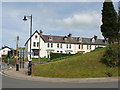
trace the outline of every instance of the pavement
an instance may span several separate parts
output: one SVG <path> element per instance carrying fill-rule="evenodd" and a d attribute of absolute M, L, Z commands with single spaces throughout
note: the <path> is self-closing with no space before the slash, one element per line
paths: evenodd
<path fill-rule="evenodd" d="M 2 72 L 4 75 L 10 77 L 23 80 L 29 80 L 36 81 L 51 82 L 66 82 L 67 84 L 67 82 L 71 83 L 69 82 L 74 83 L 89 83 L 93 82 L 91 83 L 100 82 L 116 82 L 117 81 L 118 83 L 118 77 L 111 77 L 97 78 L 71 78 L 73 79 L 69 78 L 51 78 L 45 77 L 31 76 L 33 75 L 29 76 L 27 75 L 27 71 L 28 71 L 25 67 L 24 69 L 22 68 L 18 71 L 17 72 L 15 68 L 11 68 L 13 69 L 3 70 Z"/>

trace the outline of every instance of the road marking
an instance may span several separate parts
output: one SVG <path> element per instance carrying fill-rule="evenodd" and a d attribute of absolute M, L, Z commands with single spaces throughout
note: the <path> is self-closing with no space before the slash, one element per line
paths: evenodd
<path fill-rule="evenodd" d="M 0 71 L 0 75 L 2 75 L 7 76 L 7 75 L 1 72 Z"/>

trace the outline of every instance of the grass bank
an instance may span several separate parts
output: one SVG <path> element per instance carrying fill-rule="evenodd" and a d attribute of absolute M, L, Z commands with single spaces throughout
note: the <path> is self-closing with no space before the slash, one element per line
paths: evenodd
<path fill-rule="evenodd" d="M 59 78 L 88 78 L 103 77 L 114 76 L 118 76 L 118 68 L 116 67 L 108 67 L 104 64 L 99 62 L 101 58 L 105 52 L 106 48 L 101 48 L 99 49 L 98 49 L 94 51 L 81 55 L 75 56 L 70 56 L 70 59 L 69 57 L 62 60 L 48 63 L 44 64 L 38 65 L 33 66 L 33 74 L 31 75 L 38 76 L 46 77 Z"/>

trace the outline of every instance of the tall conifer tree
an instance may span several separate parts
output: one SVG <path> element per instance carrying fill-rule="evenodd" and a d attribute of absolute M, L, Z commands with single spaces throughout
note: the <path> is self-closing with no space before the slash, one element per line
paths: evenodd
<path fill-rule="evenodd" d="M 105 0 L 103 4 L 102 15 L 102 21 L 101 30 L 103 37 L 104 35 L 105 40 L 108 39 L 109 43 L 116 41 L 116 40 L 118 36 L 118 16 L 114 8 L 113 4 L 111 0 Z"/>

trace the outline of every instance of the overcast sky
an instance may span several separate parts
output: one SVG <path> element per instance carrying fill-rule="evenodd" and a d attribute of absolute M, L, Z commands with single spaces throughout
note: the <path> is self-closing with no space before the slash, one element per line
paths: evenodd
<path fill-rule="evenodd" d="M 29 25 L 30 21 L 25 22 L 22 20 L 24 15 L 26 15 L 28 16 L 32 14 L 33 16 L 33 32 L 36 30 L 42 30 L 44 35 L 55 35 L 64 36 L 69 34 L 70 32 L 75 37 L 83 37 L 90 38 L 94 35 L 97 35 L 99 39 L 100 38 L 103 38 L 101 33 L 100 30 L 100 25 L 102 24 L 101 19 L 102 19 L 101 12 L 103 3 L 101 2 L 43 2 L 3 2 L 2 5 L 2 46 L 5 45 L 6 45 L 12 48 L 15 48 L 16 44 L 15 39 L 16 41 L 16 37 L 18 34 L 20 38 L 19 42 L 19 46 L 24 46 L 24 45 L 27 40 L 29 36 Z M 117 10 L 117 3 L 114 2 L 115 9 Z"/>

